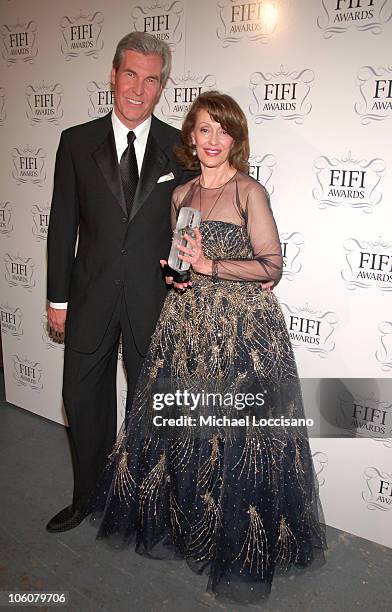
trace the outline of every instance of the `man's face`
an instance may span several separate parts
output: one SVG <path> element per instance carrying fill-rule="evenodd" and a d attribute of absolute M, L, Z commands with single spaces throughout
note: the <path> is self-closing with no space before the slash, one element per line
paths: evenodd
<path fill-rule="evenodd" d="M 145 55 L 132 50 L 125 50 L 123 55 L 121 64 L 117 71 L 113 67 L 111 73 L 111 82 L 114 88 L 114 109 L 119 119 L 131 130 L 141 123 L 150 116 L 163 88 L 159 81 L 163 64 L 161 56 L 155 54 Z"/>

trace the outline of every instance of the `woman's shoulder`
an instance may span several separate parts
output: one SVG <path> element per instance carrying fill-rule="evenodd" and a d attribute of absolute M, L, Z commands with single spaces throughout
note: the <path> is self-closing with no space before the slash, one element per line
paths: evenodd
<path fill-rule="evenodd" d="M 240 192 L 247 197 L 252 196 L 266 198 L 269 202 L 269 196 L 268 191 L 264 185 L 251 176 L 241 171 L 237 171 L 236 177 L 236 181 L 239 188 Z"/>
<path fill-rule="evenodd" d="M 191 179 L 185 183 L 177 186 L 174 190 L 173 193 L 173 199 L 177 202 L 181 202 L 186 195 L 199 179 L 199 175 Z"/>

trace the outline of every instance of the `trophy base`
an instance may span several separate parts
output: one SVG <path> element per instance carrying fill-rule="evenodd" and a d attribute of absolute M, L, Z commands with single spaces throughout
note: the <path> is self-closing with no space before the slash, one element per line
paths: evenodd
<path fill-rule="evenodd" d="M 184 283 L 189 281 L 190 279 L 190 272 L 189 270 L 183 271 L 179 271 L 175 270 L 172 268 L 167 264 L 162 268 L 162 271 L 163 277 L 172 277 L 174 282 L 179 283 Z"/>

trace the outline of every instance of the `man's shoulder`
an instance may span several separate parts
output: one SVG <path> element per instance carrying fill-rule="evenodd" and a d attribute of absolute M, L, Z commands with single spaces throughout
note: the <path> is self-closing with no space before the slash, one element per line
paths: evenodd
<path fill-rule="evenodd" d="M 171 126 L 159 119 L 154 115 L 152 117 L 151 129 L 155 137 L 159 141 L 171 143 L 176 143 L 180 141 L 181 137 L 181 131 L 175 127 Z"/>
<path fill-rule="evenodd" d="M 84 138 L 89 135 L 95 135 L 102 130 L 107 129 L 111 126 L 110 112 L 104 116 L 100 118 L 91 120 L 83 123 L 71 126 L 63 131 L 63 133 L 66 137 L 75 138 L 82 137 Z"/>

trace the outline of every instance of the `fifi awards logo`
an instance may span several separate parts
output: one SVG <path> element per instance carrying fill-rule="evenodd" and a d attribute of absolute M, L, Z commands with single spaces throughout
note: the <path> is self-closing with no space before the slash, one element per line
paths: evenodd
<path fill-rule="evenodd" d="M 274 192 L 274 188 L 271 179 L 277 165 L 277 158 L 272 154 L 268 154 L 261 155 L 253 152 L 248 159 L 249 165 L 249 175 L 252 177 L 265 187 L 270 197 Z"/>
<path fill-rule="evenodd" d="M 392 19 L 392 4 L 391 0 L 321 0 L 320 14 L 317 20 L 317 26 L 323 33 L 324 38 L 330 38 L 335 35 L 344 33 L 353 28 L 359 31 L 370 32 L 373 34 L 382 34 L 385 25 Z"/>
<path fill-rule="evenodd" d="M 254 2 L 241 2 L 241 0 L 219 0 L 217 3 L 217 10 L 219 22 L 216 31 L 217 38 L 221 41 L 223 48 L 233 44 L 237 44 L 243 40 L 247 40 L 252 43 L 267 43 L 275 33 L 279 20 L 279 4 L 274 0 Z"/>
<path fill-rule="evenodd" d="M 320 310 L 314 310 L 307 303 L 303 306 L 291 306 L 282 302 L 282 306 L 285 316 L 290 337 L 293 347 L 305 349 L 309 352 L 317 354 L 320 358 L 326 358 L 335 348 L 334 334 L 338 320 L 337 314 L 329 310 L 324 311 Z"/>
<path fill-rule="evenodd" d="M 375 466 L 369 466 L 364 470 L 363 477 L 365 482 L 365 486 L 362 492 L 362 498 L 369 510 L 377 510 L 384 512 L 392 510 L 392 474 L 387 473 Z"/>
<path fill-rule="evenodd" d="M 216 77 L 210 74 L 204 75 L 192 75 L 189 71 L 181 77 L 169 77 L 161 99 L 160 112 L 166 122 L 170 124 L 176 123 L 181 124 L 184 117 L 195 98 L 205 91 L 213 89 L 216 84 Z"/>
<path fill-rule="evenodd" d="M 6 112 L 6 92 L 4 87 L 0 87 L 0 126 L 3 126 L 5 123 L 7 115 Z"/>
<path fill-rule="evenodd" d="M 79 15 L 75 17 L 69 16 L 64 16 L 60 23 L 60 28 L 62 37 L 61 46 L 61 50 L 66 60 L 68 61 L 83 55 L 97 59 L 104 45 L 104 43 L 101 37 L 102 31 L 102 25 L 104 21 L 104 17 L 102 12 L 97 12 L 85 15 L 81 11 Z"/>
<path fill-rule="evenodd" d="M 29 182 L 38 186 L 42 186 L 46 178 L 45 162 L 46 158 L 46 154 L 43 148 L 40 147 L 35 149 L 28 145 L 25 147 L 16 147 L 12 149 L 12 156 L 13 166 L 12 175 L 18 185 L 27 183 Z"/>
<path fill-rule="evenodd" d="M 321 451 L 315 451 L 312 455 L 313 462 L 317 479 L 319 486 L 324 486 L 326 479 L 326 475 L 328 464 L 328 457 L 325 452 Z"/>
<path fill-rule="evenodd" d="M 170 1 L 159 1 L 155 0 L 155 2 L 150 1 L 143 5 L 140 4 L 133 8 L 131 17 L 132 17 L 133 26 L 135 30 L 151 34 L 157 39 L 166 41 L 173 53 L 184 38 L 184 6 L 183 2 L 179 0 Z"/>
<path fill-rule="evenodd" d="M 355 112 L 361 119 L 362 125 L 368 125 L 374 122 L 386 120 L 392 116 L 392 67 L 379 67 L 365 66 L 360 68 L 357 74 L 357 84 L 359 88 L 359 101 L 355 103 L 354 108 Z"/>
<path fill-rule="evenodd" d="M 6 253 L 4 257 L 5 267 L 5 279 L 10 287 L 19 287 L 31 291 L 35 286 L 36 282 L 34 276 L 35 265 L 31 257 L 24 258 L 18 255 L 14 256 Z"/>
<path fill-rule="evenodd" d="M 376 360 L 380 366 L 382 371 L 388 373 L 392 371 L 392 321 L 385 320 L 381 322 L 378 326 L 377 330 L 378 336 L 378 343 L 379 345 L 375 353 Z"/>
<path fill-rule="evenodd" d="M 38 241 L 46 241 L 48 233 L 48 229 L 50 212 L 50 206 L 48 205 L 40 207 L 38 204 L 34 204 L 31 209 L 32 221 L 32 233 L 34 237 Z"/>
<path fill-rule="evenodd" d="M 343 246 L 345 253 L 346 264 L 341 273 L 341 277 L 346 283 L 346 285 L 349 290 L 377 288 L 383 292 L 392 292 L 392 242 L 383 241 L 380 236 L 377 241 L 370 241 L 360 240 L 356 238 L 349 238 L 344 241 Z"/>
<path fill-rule="evenodd" d="M 14 227 L 13 228 L 12 213 L 12 207 L 9 201 L 0 202 L 0 233 L 1 235 L 9 237 L 13 231 Z"/>
<path fill-rule="evenodd" d="M 58 125 L 63 116 L 62 102 L 63 88 L 61 84 L 57 83 L 53 85 L 47 85 L 43 82 L 39 86 L 28 85 L 25 91 L 27 106 L 27 110 L 26 114 L 29 120 L 31 125 L 48 124 L 46 123 Z"/>
<path fill-rule="evenodd" d="M 297 124 L 303 124 L 306 117 L 311 113 L 312 105 L 310 98 L 310 93 L 315 81 L 315 75 L 312 69 L 307 68 L 297 71 L 286 71 L 282 64 L 278 72 L 254 72 L 250 78 L 250 89 L 253 100 L 249 106 L 249 112 L 254 118 L 256 124 L 271 121 L 277 119 L 292 121 Z"/>
<path fill-rule="evenodd" d="M 348 155 L 340 158 L 331 158 L 326 155 L 319 156 L 314 162 L 313 169 L 316 177 L 317 185 L 312 191 L 313 198 L 317 201 L 320 209 L 331 207 L 337 208 L 343 206 L 360 209 L 366 213 L 372 213 L 374 209 L 382 200 L 382 193 L 379 189 L 380 182 L 385 173 L 386 167 L 385 161 L 377 157 L 370 160 L 353 158 L 350 151 Z"/>
<path fill-rule="evenodd" d="M 2 56 L 9 66 L 19 61 L 32 63 L 37 55 L 38 51 L 37 46 L 37 27 L 36 22 L 32 21 L 26 23 L 18 23 L 14 25 L 2 25 L 0 28 L 2 47 Z"/>
<path fill-rule="evenodd" d="M 300 272 L 302 268 L 301 258 L 304 242 L 304 238 L 302 234 L 296 230 L 292 232 L 285 232 L 280 234 L 280 238 L 283 260 L 283 273 L 282 271 L 283 278 L 289 281 L 293 281 Z"/>
<path fill-rule="evenodd" d="M 1 329 L 2 333 L 11 335 L 16 338 L 20 338 L 23 334 L 23 316 L 21 308 L 12 306 L 8 304 L 0 304 L 0 313 Z"/>
<path fill-rule="evenodd" d="M 392 405 L 390 401 L 380 401 L 373 392 L 368 395 L 353 395 L 350 391 L 346 390 L 340 393 L 337 398 L 337 408 L 335 418 L 335 425 L 341 429 L 345 430 L 349 436 L 364 438 L 371 438 L 378 442 L 386 443 L 387 447 L 392 434 Z"/>
<path fill-rule="evenodd" d="M 89 99 L 88 114 L 90 118 L 98 118 L 108 113 L 113 109 L 114 101 L 114 94 L 110 82 L 106 81 L 102 82 L 90 81 L 87 85 L 87 90 Z"/>
<path fill-rule="evenodd" d="M 38 362 L 31 361 L 25 357 L 21 357 L 17 355 L 13 355 L 13 378 L 19 386 L 27 387 L 36 391 L 41 391 L 43 388 L 43 372 L 42 365 Z"/>

